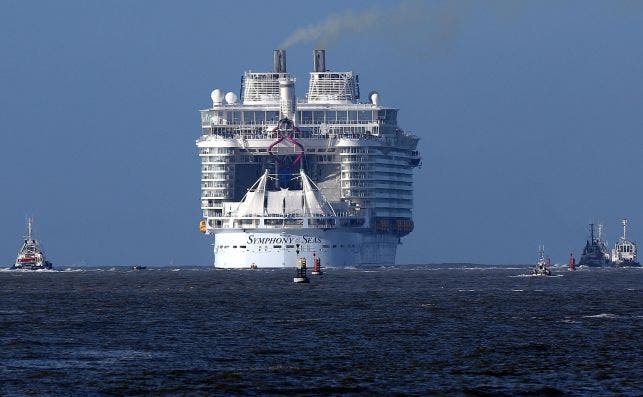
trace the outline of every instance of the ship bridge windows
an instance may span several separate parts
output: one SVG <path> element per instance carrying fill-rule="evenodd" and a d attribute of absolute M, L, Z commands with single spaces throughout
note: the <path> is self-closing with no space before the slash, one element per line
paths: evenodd
<path fill-rule="evenodd" d="M 300 124 L 321 124 L 325 123 L 332 124 L 344 124 L 348 123 L 352 124 L 359 123 L 373 123 L 373 111 L 336 110 L 318 111 L 309 111 L 303 110 L 298 112 L 298 119 Z M 383 110 L 382 120 L 387 119 L 387 111 Z"/>

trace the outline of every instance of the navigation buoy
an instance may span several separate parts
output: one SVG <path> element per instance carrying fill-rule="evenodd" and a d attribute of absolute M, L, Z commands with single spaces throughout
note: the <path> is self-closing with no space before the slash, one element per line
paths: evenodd
<path fill-rule="evenodd" d="M 313 269 L 311 273 L 313 275 L 322 275 L 323 273 L 321 269 L 321 262 L 319 256 L 318 258 L 314 252 L 313 255 Z"/>
<path fill-rule="evenodd" d="M 294 283 L 309 283 L 309 279 L 306 274 L 306 259 L 304 258 L 299 258 L 298 263 L 298 265 L 296 269 L 296 274 L 293 280 Z"/>
<path fill-rule="evenodd" d="M 569 271 L 573 271 L 575 270 L 576 262 L 573 253 L 572 254 L 571 252 L 570 257 L 568 264 L 568 269 Z"/>

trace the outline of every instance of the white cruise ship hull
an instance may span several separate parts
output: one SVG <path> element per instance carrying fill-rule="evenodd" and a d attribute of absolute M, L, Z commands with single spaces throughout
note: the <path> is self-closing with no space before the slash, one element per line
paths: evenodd
<path fill-rule="evenodd" d="M 296 267 L 298 257 L 305 257 L 311 265 L 314 257 L 320 258 L 322 267 L 362 266 L 367 265 L 387 265 L 394 264 L 399 237 L 365 232 L 354 232 L 332 229 L 297 228 L 277 231 L 260 229 L 242 231 L 218 232 L 214 235 L 214 266 L 218 268 L 273 268 Z"/>

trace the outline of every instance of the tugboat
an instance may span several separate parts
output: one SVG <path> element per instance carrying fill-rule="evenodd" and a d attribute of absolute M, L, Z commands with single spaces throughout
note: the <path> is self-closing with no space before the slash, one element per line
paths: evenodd
<path fill-rule="evenodd" d="M 32 235 L 32 219 L 29 217 L 27 222 L 28 228 L 28 232 L 23 244 L 17 256 L 15 264 L 10 269 L 40 270 L 41 269 L 52 269 L 52 263 L 46 260 L 43 252 L 37 240 L 34 239 Z"/>
<path fill-rule="evenodd" d="M 637 260 L 637 245 L 634 243 L 628 240 L 626 236 L 628 220 L 623 218 L 622 222 L 623 228 L 623 234 L 612 250 L 611 260 L 613 266 L 620 267 L 628 266 L 635 267 L 640 267 L 641 265 Z"/>
<path fill-rule="evenodd" d="M 539 256 L 537 264 L 533 267 L 533 274 L 540 276 L 551 276 L 550 263 L 550 259 L 545 257 L 544 252 L 544 246 L 540 245 L 539 248 Z"/>
<path fill-rule="evenodd" d="M 590 239 L 586 241 L 586 244 L 578 264 L 579 266 L 600 267 L 609 266 L 611 262 L 607 247 L 605 243 L 602 239 L 602 225 L 598 225 L 599 232 L 597 238 L 595 237 L 594 230 L 595 224 L 591 223 L 590 225 Z"/>

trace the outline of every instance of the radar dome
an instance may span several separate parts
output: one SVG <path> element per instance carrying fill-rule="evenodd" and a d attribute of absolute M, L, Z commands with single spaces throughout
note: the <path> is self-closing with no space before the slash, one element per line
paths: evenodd
<path fill-rule="evenodd" d="M 223 95 L 222 91 L 219 89 L 214 89 L 211 93 L 211 98 L 214 105 L 216 105 L 221 104 L 224 98 Z"/>
<path fill-rule="evenodd" d="M 229 92 L 225 94 L 225 99 L 228 105 L 229 104 L 233 104 L 237 103 L 237 99 L 238 99 L 236 94 L 232 92 Z"/>
<path fill-rule="evenodd" d="M 376 91 L 371 91 L 369 94 L 369 98 L 372 104 L 376 106 L 379 105 L 379 93 Z"/>

